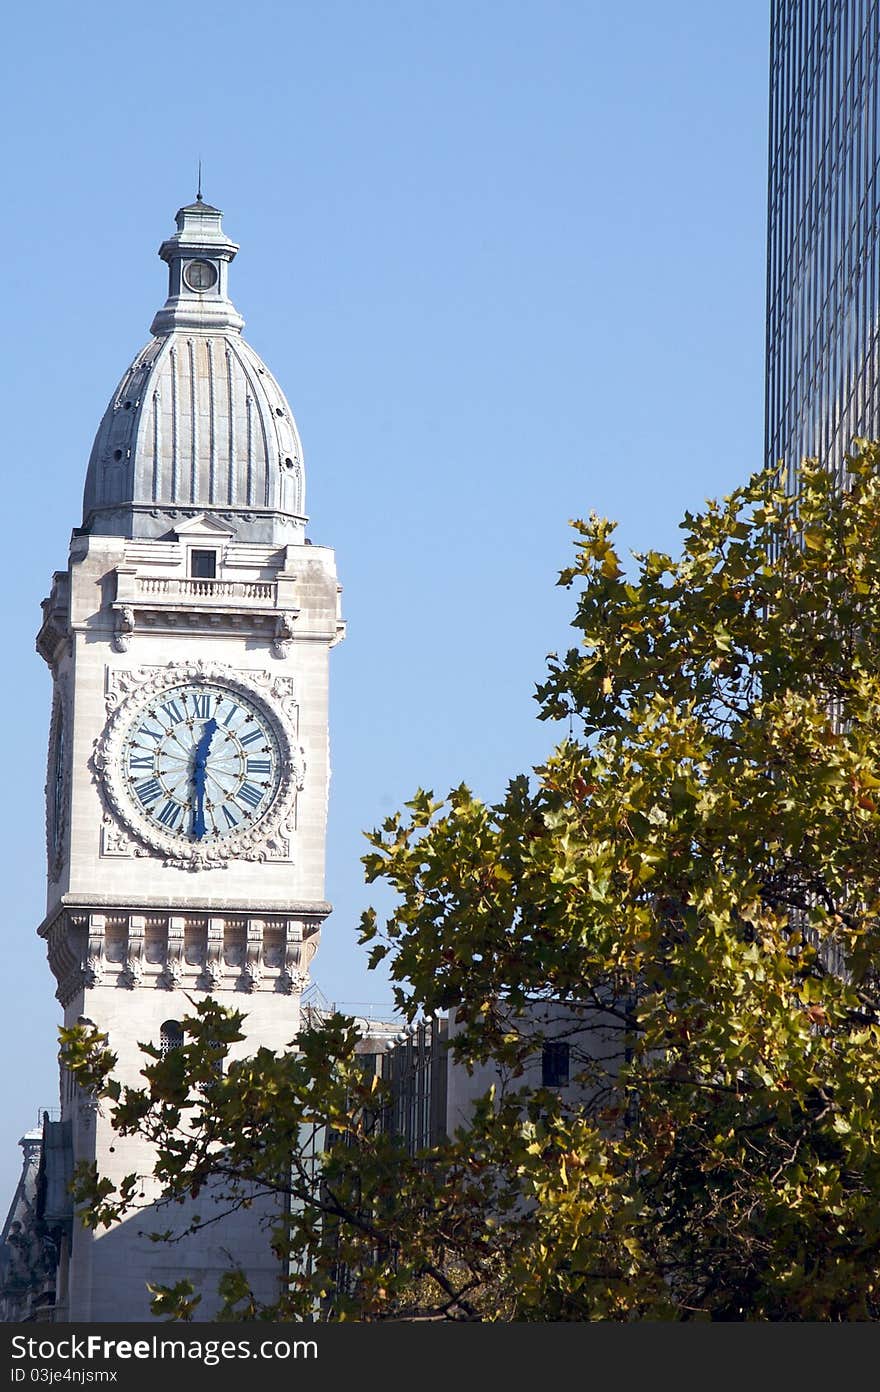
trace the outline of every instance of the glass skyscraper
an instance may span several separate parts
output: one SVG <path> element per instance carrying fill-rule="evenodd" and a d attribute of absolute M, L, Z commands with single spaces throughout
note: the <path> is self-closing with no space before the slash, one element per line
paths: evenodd
<path fill-rule="evenodd" d="M 768 461 L 796 467 L 801 458 L 816 456 L 837 471 L 854 435 L 880 439 L 880 99 L 880 0 L 771 0 L 771 43 L 767 290 L 766 443 Z"/>

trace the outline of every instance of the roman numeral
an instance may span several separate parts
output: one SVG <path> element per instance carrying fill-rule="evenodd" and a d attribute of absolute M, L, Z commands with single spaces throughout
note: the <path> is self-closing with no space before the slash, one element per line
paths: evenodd
<path fill-rule="evenodd" d="M 182 722 L 185 718 L 185 713 L 175 700 L 170 700 L 163 704 L 161 708 L 168 716 L 173 725 Z"/>
<path fill-rule="evenodd" d="M 161 741 L 165 732 L 163 730 L 155 731 L 144 725 L 139 728 L 138 733 L 148 736 L 158 742 Z"/>
<path fill-rule="evenodd" d="M 234 827 L 238 825 L 238 821 L 239 819 L 234 816 L 229 806 L 224 803 L 222 807 L 223 814 L 229 827 Z"/>
<path fill-rule="evenodd" d="M 135 787 L 135 791 L 143 806 L 155 800 L 161 794 L 162 790 L 161 784 L 155 777 Z"/>
<path fill-rule="evenodd" d="M 183 809 L 179 804 L 170 798 L 158 815 L 158 820 L 170 829 L 175 830 L 176 826 Z"/>
<path fill-rule="evenodd" d="M 264 795 L 260 789 L 249 783 L 244 783 L 235 795 L 252 807 L 256 807 Z"/>
<path fill-rule="evenodd" d="M 246 736 L 241 738 L 241 745 L 246 746 L 264 737 L 262 730 L 258 727 L 257 729 L 251 732 Z"/>
<path fill-rule="evenodd" d="M 245 771 L 249 774 L 269 774 L 272 762 L 267 758 L 260 758 L 248 757 Z"/>
<path fill-rule="evenodd" d="M 153 766 L 153 754 L 137 754 L 131 753 L 129 761 L 130 772 L 137 769 L 151 769 Z"/>
<path fill-rule="evenodd" d="M 198 694 L 190 693 L 190 697 L 193 703 L 195 718 L 209 718 L 211 713 L 211 705 L 212 697 L 210 693 Z"/>
<path fill-rule="evenodd" d="M 241 708 L 233 703 L 229 713 L 223 723 L 225 727 L 229 727 L 231 721 Z"/>

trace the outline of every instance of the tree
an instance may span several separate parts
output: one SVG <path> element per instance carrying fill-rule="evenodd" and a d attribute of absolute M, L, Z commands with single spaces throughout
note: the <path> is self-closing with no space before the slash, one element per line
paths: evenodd
<path fill-rule="evenodd" d="M 572 732 L 531 777 L 514 777 L 501 804 L 488 807 L 463 786 L 441 803 L 422 792 L 369 836 L 368 881 L 387 880 L 400 899 L 386 923 L 366 913 L 361 930 L 373 963 L 387 962 L 405 1016 L 451 1011 L 455 1067 L 493 1062 L 500 1084 L 449 1143 L 411 1158 L 377 1124 L 383 1089 L 359 1073 L 351 1027 L 338 1019 L 281 1060 L 263 1051 L 218 1079 L 205 1052 L 236 1029 L 212 1003 L 199 1008 L 180 1055 L 150 1064 L 146 1091 L 119 1095 L 100 1039 L 68 1035 L 68 1057 L 84 1082 L 112 1100 L 120 1129 L 147 1133 L 158 1144 L 158 1172 L 170 1197 L 215 1182 L 292 1186 L 304 1205 L 277 1243 L 297 1256 L 289 1295 L 271 1312 L 278 1318 L 313 1311 L 344 1318 L 848 1320 L 880 1317 L 880 791 L 880 446 L 859 441 L 842 488 L 817 464 L 803 465 L 795 494 L 769 470 L 684 522 L 681 556 L 646 552 L 625 572 L 607 520 L 576 522 L 576 557 L 559 582 L 576 590 L 577 647 L 551 662 L 537 694 L 542 719 L 568 721 Z M 578 1086 L 537 1087 L 529 1070 L 553 1012 L 564 1019 Z M 319 1190 L 297 1170 L 302 1125 L 313 1121 L 345 1142 L 328 1148 Z M 125 1212 L 133 1199 L 81 1174 L 78 1188 L 96 1224 Z M 234 1308 L 255 1315 L 246 1291 L 230 1277 Z"/>

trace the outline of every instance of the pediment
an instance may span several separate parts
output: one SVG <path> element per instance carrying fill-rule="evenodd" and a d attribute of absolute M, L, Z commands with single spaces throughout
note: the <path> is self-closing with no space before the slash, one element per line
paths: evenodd
<path fill-rule="evenodd" d="M 173 534 L 179 538 L 209 538 L 213 540 L 221 540 L 228 539 L 235 534 L 235 528 L 209 514 L 201 513 L 194 517 L 182 522 L 173 529 Z"/>

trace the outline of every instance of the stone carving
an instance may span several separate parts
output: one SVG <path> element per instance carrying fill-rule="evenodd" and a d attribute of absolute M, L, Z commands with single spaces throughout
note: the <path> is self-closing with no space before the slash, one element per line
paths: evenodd
<path fill-rule="evenodd" d="M 42 602 L 43 622 L 36 641 L 37 650 L 54 674 L 57 669 L 57 663 L 65 646 L 70 647 L 72 636 L 69 627 L 69 578 L 67 574 L 57 573 L 54 580 L 51 595 Z M 74 550 L 71 549 L 71 563 L 74 559 Z"/>
<path fill-rule="evenodd" d="M 204 964 L 202 978 L 208 990 L 216 989 L 222 980 L 224 968 L 223 956 L 224 942 L 224 919 L 212 917 L 208 921 Z"/>
<path fill-rule="evenodd" d="M 104 971 L 104 946 L 106 921 L 103 914 L 89 914 L 88 940 L 85 964 L 83 970 L 83 984 L 90 987 L 100 985 L 103 979 Z"/>
<path fill-rule="evenodd" d="M 135 618 L 133 606 L 125 604 L 115 609 L 114 630 L 112 641 L 112 645 L 115 651 L 126 652 L 129 647 L 130 637 L 135 627 Z"/>
<path fill-rule="evenodd" d="M 105 814 L 102 820 L 102 834 L 101 855 L 106 856 L 121 857 L 144 856 L 148 853 L 144 847 L 135 842 L 123 828 L 119 826 L 109 814 Z"/>
<path fill-rule="evenodd" d="M 185 946 L 185 920 L 178 916 L 173 916 L 168 920 L 164 965 L 159 982 L 168 989 L 172 989 L 179 985 L 182 979 L 183 973 Z"/>
<path fill-rule="evenodd" d="M 132 989 L 141 983 L 144 973 L 145 937 L 145 918 L 140 915 L 130 915 L 128 927 L 128 939 L 123 970 L 120 974 L 119 983 Z"/>
<path fill-rule="evenodd" d="M 286 968 L 278 979 L 278 990 L 283 993 L 301 995 L 309 984 L 311 979 L 307 971 L 296 968 L 290 969 Z"/>
<path fill-rule="evenodd" d="M 146 666 L 109 672 L 106 699 L 108 719 L 90 762 L 112 816 L 148 851 L 163 857 L 164 865 L 194 871 L 227 867 L 232 858 L 256 861 L 289 860 L 297 793 L 303 789 L 306 769 L 304 754 L 296 739 L 298 716 L 293 679 L 264 671 L 242 672 L 224 663 L 201 658 L 159 666 Z M 273 805 L 253 828 L 245 828 L 220 842 L 183 844 L 164 836 L 141 816 L 126 793 L 121 771 L 123 738 L 130 723 L 145 704 L 177 684 L 215 681 L 261 705 L 274 726 L 281 753 L 281 781 Z M 125 854 L 118 839 L 104 837 L 109 854 Z"/>
<path fill-rule="evenodd" d="M 34 1316 L 32 1302 L 45 1290 L 53 1291 L 58 1259 L 57 1245 L 29 1203 L 25 1211 L 25 1222 L 15 1219 L 10 1223 L 4 1246 L 7 1264 L 3 1277 L 2 1297 L 7 1319 L 14 1323 Z"/>
<path fill-rule="evenodd" d="M 296 613 L 286 610 L 278 614 L 276 621 L 275 634 L 271 646 L 271 651 L 275 657 L 285 659 L 294 637 Z"/>
<path fill-rule="evenodd" d="M 306 926 L 302 921 L 290 919 L 285 924 L 284 956 L 282 969 L 277 980 L 276 989 L 286 994 L 301 994 L 310 982 L 310 978 L 308 968 L 316 952 L 320 935 L 317 931 L 307 932 Z"/>
<path fill-rule="evenodd" d="M 263 923 L 258 920 L 248 920 L 244 960 L 241 976 L 242 984 L 246 990 L 253 991 L 259 986 L 262 976 Z"/>

